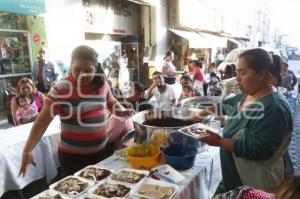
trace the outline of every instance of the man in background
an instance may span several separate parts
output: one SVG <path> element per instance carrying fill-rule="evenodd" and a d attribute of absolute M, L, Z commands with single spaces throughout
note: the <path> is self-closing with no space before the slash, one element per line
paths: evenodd
<path fill-rule="evenodd" d="M 38 90 L 42 92 L 42 93 L 46 93 L 49 91 L 51 87 L 57 80 L 61 79 L 62 75 L 60 74 L 58 66 L 52 62 L 48 60 L 47 51 L 46 47 L 42 47 L 39 51 L 38 55 L 39 53 L 38 59 L 34 65 L 34 75 L 36 83 Z"/>
<path fill-rule="evenodd" d="M 153 96 L 154 98 L 153 103 L 154 101 L 154 107 L 159 108 L 168 108 L 173 105 L 175 104 L 176 100 L 175 93 L 172 87 L 164 82 L 164 80 L 163 76 L 161 72 L 155 71 L 152 76 L 153 81 L 152 85 L 149 88 L 145 95 L 145 96 L 149 101 Z"/>

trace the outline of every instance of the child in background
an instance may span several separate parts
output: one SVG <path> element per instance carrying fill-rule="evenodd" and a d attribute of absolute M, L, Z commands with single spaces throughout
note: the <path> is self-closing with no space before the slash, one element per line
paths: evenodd
<path fill-rule="evenodd" d="M 16 119 L 18 124 L 23 124 L 31 122 L 35 119 L 38 113 L 38 108 L 35 102 L 31 102 L 33 101 L 30 97 L 23 95 L 21 95 L 16 98 L 16 103 L 17 101 L 18 108 L 16 112 Z"/>
<path fill-rule="evenodd" d="M 178 100 L 178 104 L 179 103 L 184 99 L 191 97 L 195 96 L 194 95 L 194 90 L 191 86 L 185 85 L 187 86 L 183 86 L 181 95 L 180 96 Z"/>

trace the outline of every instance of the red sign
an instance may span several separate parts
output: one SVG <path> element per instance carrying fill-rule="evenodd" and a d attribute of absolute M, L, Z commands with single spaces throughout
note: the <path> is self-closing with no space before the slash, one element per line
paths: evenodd
<path fill-rule="evenodd" d="M 40 41 L 40 37 L 39 33 L 35 33 L 33 36 L 33 41 L 36 42 Z"/>
<path fill-rule="evenodd" d="M 113 29 L 113 32 L 118 33 L 125 33 L 127 32 L 123 29 Z"/>

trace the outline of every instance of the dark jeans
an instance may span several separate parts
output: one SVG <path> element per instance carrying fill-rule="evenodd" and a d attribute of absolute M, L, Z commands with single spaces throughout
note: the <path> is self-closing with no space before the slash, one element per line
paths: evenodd
<path fill-rule="evenodd" d="M 80 155 L 68 153 L 66 153 L 60 150 L 58 150 L 58 156 L 60 163 L 63 177 L 64 176 L 73 175 L 74 173 L 87 166 L 92 164 L 96 164 L 101 161 L 107 157 L 106 152 L 106 150 L 103 150 L 99 152 L 91 154 L 86 154 Z"/>
<path fill-rule="evenodd" d="M 48 93 L 50 89 L 51 88 L 45 88 L 44 84 L 43 84 L 39 82 L 38 81 L 37 88 L 38 90 L 43 93 Z"/>
<path fill-rule="evenodd" d="M 164 76 L 164 79 L 165 83 L 171 85 L 171 84 L 175 84 L 176 80 L 176 77 L 170 77 Z"/>
<path fill-rule="evenodd" d="M 205 96 L 207 96 L 208 84 L 209 83 L 207 83 L 203 84 L 204 97 Z"/>

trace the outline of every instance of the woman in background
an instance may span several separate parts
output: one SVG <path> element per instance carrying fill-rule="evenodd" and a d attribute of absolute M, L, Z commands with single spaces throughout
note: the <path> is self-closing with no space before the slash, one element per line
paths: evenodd
<path fill-rule="evenodd" d="M 167 51 L 164 57 L 164 61 L 162 67 L 162 73 L 164 77 L 165 81 L 165 83 L 170 84 L 175 84 L 176 78 L 176 69 L 172 62 L 174 58 L 174 53 L 171 51 Z"/>
<path fill-rule="evenodd" d="M 38 112 L 40 112 L 42 108 L 44 101 L 44 96 L 41 92 L 37 90 L 36 86 L 34 84 L 31 79 L 27 78 L 23 78 L 18 81 L 17 90 L 17 97 L 21 95 L 30 97 L 31 98 L 32 98 L 36 105 L 38 109 Z M 19 125 L 23 123 L 26 123 L 34 121 L 32 120 L 25 120 L 21 121 L 21 123 L 16 120 L 16 112 L 18 108 L 18 103 L 17 105 L 16 97 L 13 97 L 11 101 L 11 107 L 12 115 L 14 119 L 15 125 Z"/>

